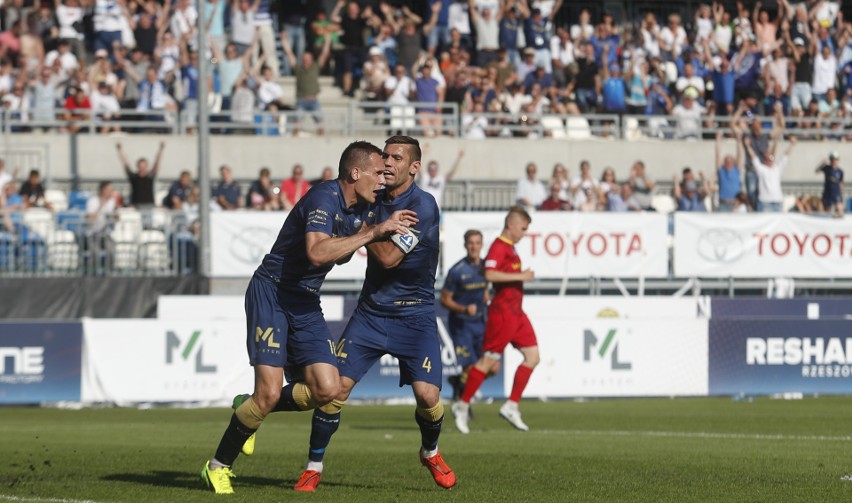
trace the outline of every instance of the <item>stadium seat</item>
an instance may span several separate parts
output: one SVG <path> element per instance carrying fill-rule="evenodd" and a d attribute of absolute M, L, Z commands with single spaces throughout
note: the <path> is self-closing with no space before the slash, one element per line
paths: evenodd
<path fill-rule="evenodd" d="M 845 208 L 845 212 L 848 213 L 852 213 L 852 197 L 849 197 L 846 202 Z"/>
<path fill-rule="evenodd" d="M 47 241 L 47 264 L 49 268 L 54 270 L 73 271 L 77 270 L 79 266 L 79 247 L 74 232 L 67 230 L 55 230 L 51 237 Z"/>
<path fill-rule="evenodd" d="M 168 270 L 169 262 L 169 257 L 165 233 L 159 230 L 144 230 L 139 237 L 139 262 L 142 269 L 146 271 L 164 271 Z"/>
<path fill-rule="evenodd" d="M 173 265 L 173 269 L 180 274 L 190 274 L 196 270 L 198 249 L 191 232 L 185 230 L 176 232 L 171 236 L 170 241 L 171 255 L 178 263 Z"/>
<path fill-rule="evenodd" d="M 168 226 L 169 220 L 169 214 L 167 210 L 158 207 L 154 207 L 147 211 L 144 217 L 146 229 L 163 230 Z"/>
<path fill-rule="evenodd" d="M 30 233 L 37 235 L 44 240 L 49 239 L 54 230 L 53 214 L 48 210 L 41 208 L 31 208 L 22 212 L 22 223 L 29 229 Z"/>
<path fill-rule="evenodd" d="M 162 190 L 157 190 L 155 194 L 154 204 L 157 205 L 162 205 L 163 200 L 165 199 L 168 194 L 168 190 L 164 190 L 160 189 Z"/>
<path fill-rule="evenodd" d="M 572 139 L 586 139 L 591 138 L 591 129 L 588 121 L 586 118 L 577 116 L 572 116 L 567 118 L 566 123 L 566 130 L 567 138 Z"/>
<path fill-rule="evenodd" d="M 87 218 L 84 212 L 77 210 L 66 210 L 56 214 L 56 229 L 72 231 L 75 235 L 80 236 L 84 234 L 87 227 Z"/>
<path fill-rule="evenodd" d="M 16 249 L 15 238 L 13 234 L 6 232 L 0 232 L 0 271 L 10 271 L 15 269 L 15 250 Z"/>
<path fill-rule="evenodd" d="M 51 205 L 53 211 L 63 211 L 67 209 L 69 205 L 68 197 L 66 195 L 64 191 L 53 189 L 49 189 L 45 191 L 45 201 Z"/>
<path fill-rule="evenodd" d="M 640 126 L 639 121 L 636 117 L 625 117 L 624 122 L 624 138 L 629 141 L 640 139 L 644 136 L 642 133 Z"/>
<path fill-rule="evenodd" d="M 85 210 L 87 201 L 90 195 L 90 193 L 83 191 L 72 191 L 68 198 L 68 205 L 67 209 L 78 210 Z"/>
<path fill-rule="evenodd" d="M 138 260 L 139 240 L 143 230 L 142 217 L 140 213 L 134 209 L 128 208 L 123 208 L 116 211 L 116 215 L 117 219 L 113 230 L 110 234 L 110 239 L 112 250 L 113 268 L 119 270 L 135 270 L 138 266 Z"/>
<path fill-rule="evenodd" d="M 782 204 L 782 212 L 788 212 L 796 206 L 796 196 L 794 195 L 788 194 L 784 196 Z"/>
<path fill-rule="evenodd" d="M 541 117 L 541 124 L 546 134 L 555 139 L 563 139 L 567 137 L 564 121 L 558 116 L 546 116 Z"/>
<path fill-rule="evenodd" d="M 414 107 L 408 106 L 392 106 L 390 109 L 391 120 L 390 121 L 390 128 L 393 130 L 403 129 L 404 130 L 415 128 L 415 117 L 416 115 Z"/>
<path fill-rule="evenodd" d="M 661 213 L 671 213 L 676 210 L 677 206 L 674 200 L 670 195 L 664 194 L 657 194 L 652 196 L 651 206 L 658 212 Z"/>

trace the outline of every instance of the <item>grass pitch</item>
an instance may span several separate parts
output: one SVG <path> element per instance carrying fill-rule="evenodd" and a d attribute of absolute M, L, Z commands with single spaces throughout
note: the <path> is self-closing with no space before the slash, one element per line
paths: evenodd
<path fill-rule="evenodd" d="M 839 501 L 852 499 L 852 476 L 851 397 L 831 397 L 790 401 L 758 399 L 753 402 L 733 402 L 728 398 L 599 400 L 584 402 L 523 402 L 522 410 L 531 432 L 517 432 L 496 415 L 499 404 L 475 404 L 471 435 L 460 435 L 454 428 L 449 409 L 439 447 L 458 477 L 458 486 L 448 491 L 438 488 L 418 461 L 419 433 L 413 418 L 413 406 L 350 406 L 344 409 L 342 424 L 327 453 L 323 483 L 314 495 L 291 491 L 306 458 L 310 414 L 282 413 L 271 416 L 260 430 L 255 455 L 237 459 L 234 497 L 215 496 L 216 501 L 311 501 L 315 502 L 560 501 L 724 501 Z M 88 409 L 80 411 L 26 408 L 0 408 L 0 502 L 110 502 L 209 501 L 214 495 L 204 489 L 198 474 L 205 460 L 212 455 L 230 416 L 228 409 Z"/>

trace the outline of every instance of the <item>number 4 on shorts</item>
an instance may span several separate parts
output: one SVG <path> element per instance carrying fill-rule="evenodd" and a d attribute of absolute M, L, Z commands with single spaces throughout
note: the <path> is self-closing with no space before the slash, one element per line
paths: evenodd
<path fill-rule="evenodd" d="M 429 373 L 431 372 L 432 365 L 428 357 L 426 357 L 422 365 L 422 368 L 424 368 L 428 371 L 426 372 Z"/>

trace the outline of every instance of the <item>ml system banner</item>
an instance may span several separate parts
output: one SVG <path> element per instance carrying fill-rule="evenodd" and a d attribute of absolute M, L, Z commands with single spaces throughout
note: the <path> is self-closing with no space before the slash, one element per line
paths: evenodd
<path fill-rule="evenodd" d="M 228 403 L 236 393 L 253 391 L 253 372 L 248 364 L 245 321 L 168 321 L 132 319 L 112 320 L 85 319 L 83 323 L 85 334 L 85 345 L 83 357 L 82 400 L 86 402 L 109 402 L 121 405 L 143 402 L 177 402 Z M 269 334 L 270 342 L 281 334 Z"/>
<path fill-rule="evenodd" d="M 735 215 L 677 212 L 675 216 L 674 255 L 674 274 L 679 277 L 731 277 L 735 278 L 792 277 L 821 278 L 852 277 L 852 229 L 849 218 L 835 219 L 793 214 L 772 213 Z"/>
<path fill-rule="evenodd" d="M 533 215 L 528 234 L 516 247 L 525 268 L 530 267 L 538 278 L 635 277 L 668 277 L 667 215 L 652 213 L 623 213 L 615 217 L 609 213 L 538 212 Z M 505 214 L 492 212 L 482 213 L 445 213 L 442 229 L 443 241 L 443 270 L 445 274 L 454 263 L 465 256 L 463 236 L 468 229 L 477 229 L 483 232 L 485 245 L 484 254 L 503 228 Z"/>
<path fill-rule="evenodd" d="M 80 379 L 81 369 L 82 328 L 80 323 L 63 323 L 0 323 L 0 404 L 35 404 L 45 402 L 79 401 L 81 393 Z"/>

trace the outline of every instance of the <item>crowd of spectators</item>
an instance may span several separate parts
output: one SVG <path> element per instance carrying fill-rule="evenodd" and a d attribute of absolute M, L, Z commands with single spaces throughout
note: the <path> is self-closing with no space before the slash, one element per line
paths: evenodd
<path fill-rule="evenodd" d="M 327 13 L 322 2 L 255 0 L 205 0 L 203 6 L 191 0 L 16 0 L 3 6 L 0 43 L 0 100 L 17 118 L 45 128 L 54 118 L 64 121 L 61 129 L 74 132 L 90 113 L 110 121 L 131 108 L 149 120 L 169 111 L 184 110 L 194 113 L 199 107 L 198 83 L 203 77 L 214 91 L 213 109 L 229 112 L 232 122 L 254 123 L 261 108 L 274 116 L 258 127 L 268 133 L 283 133 L 290 126 L 276 114 L 290 108 L 309 114 L 321 125 L 318 77 L 322 71 L 334 73 L 345 95 L 387 102 L 402 109 L 410 102 L 435 103 L 415 109 L 424 135 L 442 134 L 442 103 L 458 105 L 463 113 L 462 128 L 468 138 L 514 133 L 500 122 L 482 118 L 484 112 L 511 113 L 513 122 L 529 123 L 544 112 L 575 114 L 603 113 L 677 117 L 676 137 L 697 137 L 701 118 L 732 115 L 743 102 L 749 115 L 812 119 L 796 123 L 804 129 L 820 120 L 847 118 L 852 110 L 852 24 L 844 18 L 839 2 L 823 0 L 701 4 L 694 13 L 648 11 L 633 19 L 618 19 L 605 12 L 597 19 L 561 0 L 445 0 L 409 2 L 338 0 Z M 296 75 L 296 103 L 285 103 L 278 75 Z M 207 40 L 199 41 L 195 25 L 200 14 L 206 22 Z M 199 53 L 210 62 L 210 75 L 201 76 L 198 70 Z M 104 125 L 101 132 L 117 131 L 118 126 Z"/>

